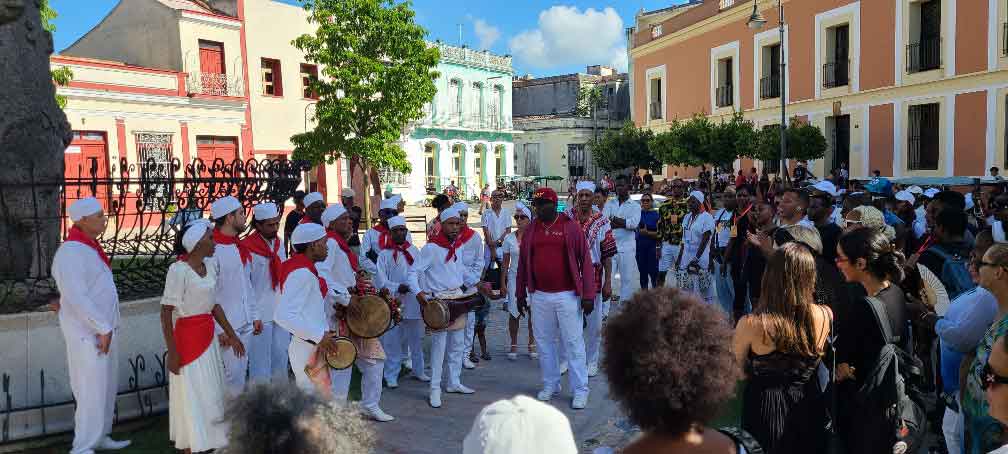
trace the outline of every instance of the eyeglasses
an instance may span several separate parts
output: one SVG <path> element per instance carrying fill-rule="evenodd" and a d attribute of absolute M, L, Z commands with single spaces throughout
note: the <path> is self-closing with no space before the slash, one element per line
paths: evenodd
<path fill-rule="evenodd" d="M 529 219 L 529 218 L 523 215 L 516 215 L 512 218 L 514 218 L 514 220 L 518 221 L 522 219 Z"/>
<path fill-rule="evenodd" d="M 995 373 L 988 362 L 984 366 L 982 372 L 982 386 L 984 390 L 988 390 L 993 384 L 1008 384 L 1008 377 L 1001 376 Z"/>
<path fill-rule="evenodd" d="M 1002 265 L 990 262 L 987 262 L 981 259 L 975 261 L 977 266 L 978 270 L 984 267 L 991 267 L 996 268 L 1005 267 L 1005 265 Z"/>

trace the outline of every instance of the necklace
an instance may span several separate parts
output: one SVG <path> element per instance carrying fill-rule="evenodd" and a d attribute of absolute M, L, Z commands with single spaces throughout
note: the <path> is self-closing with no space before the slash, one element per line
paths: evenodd
<path fill-rule="evenodd" d="M 549 226 L 545 226 L 545 223 L 544 226 L 545 232 L 549 233 L 551 228 L 553 227 L 558 220 L 559 218 L 559 216 L 557 216 L 552 222 Z"/>

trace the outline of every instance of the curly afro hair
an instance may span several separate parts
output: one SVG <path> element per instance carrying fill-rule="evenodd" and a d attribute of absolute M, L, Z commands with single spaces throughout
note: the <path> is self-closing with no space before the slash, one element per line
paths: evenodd
<path fill-rule="evenodd" d="M 732 331 L 723 313 L 718 308 L 705 304 L 691 294 L 670 287 L 637 292 L 620 313 L 610 318 L 604 329 L 604 357 L 602 367 L 608 379 L 611 396 L 621 404 L 630 419 L 645 431 L 673 435 L 685 433 L 695 424 L 706 424 L 717 416 L 723 404 L 732 396 L 741 371 L 737 365 L 731 347 Z"/>

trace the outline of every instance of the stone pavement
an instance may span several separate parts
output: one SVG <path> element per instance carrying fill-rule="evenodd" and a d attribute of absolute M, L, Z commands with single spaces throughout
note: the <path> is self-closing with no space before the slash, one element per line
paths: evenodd
<path fill-rule="evenodd" d="M 413 454 L 454 453 L 461 452 L 462 442 L 479 411 L 488 404 L 520 394 L 534 397 L 542 387 L 538 364 L 526 355 L 527 328 L 523 318 L 519 331 L 519 358 L 515 361 L 508 360 L 506 356 L 510 344 L 507 333 L 507 314 L 496 304 L 488 318 L 487 339 L 492 361 L 482 360 L 474 370 L 462 370 L 462 383 L 476 390 L 476 394 L 468 395 L 442 393 L 442 407 L 436 410 L 428 405 L 429 385 L 407 376 L 402 378 L 397 389 L 384 389 L 381 400 L 381 408 L 398 419 L 389 423 L 375 424 L 380 436 L 377 453 Z M 551 404 L 567 415 L 582 453 L 589 453 L 598 446 L 623 443 L 630 430 L 615 403 L 608 399 L 608 387 L 602 374 L 590 380 L 591 393 L 587 409 L 575 411 L 570 408 L 571 396 L 567 379 L 563 380 L 564 391 L 555 396 Z M 424 351 L 429 353 L 429 336 Z"/>

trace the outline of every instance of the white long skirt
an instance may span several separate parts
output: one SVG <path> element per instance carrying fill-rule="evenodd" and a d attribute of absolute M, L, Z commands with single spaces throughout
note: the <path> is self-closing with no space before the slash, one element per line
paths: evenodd
<path fill-rule="evenodd" d="M 507 278 L 508 291 L 507 300 L 507 312 L 514 318 L 518 318 L 519 314 L 517 302 L 516 287 L 517 273 L 510 273 L 509 271 Z"/>
<path fill-rule="evenodd" d="M 199 358 L 181 368 L 179 376 L 169 372 L 169 435 L 178 450 L 191 449 L 192 453 L 222 448 L 227 445 L 228 424 L 222 421 L 224 413 L 224 374 L 219 346 L 215 336 L 210 346 Z"/>

